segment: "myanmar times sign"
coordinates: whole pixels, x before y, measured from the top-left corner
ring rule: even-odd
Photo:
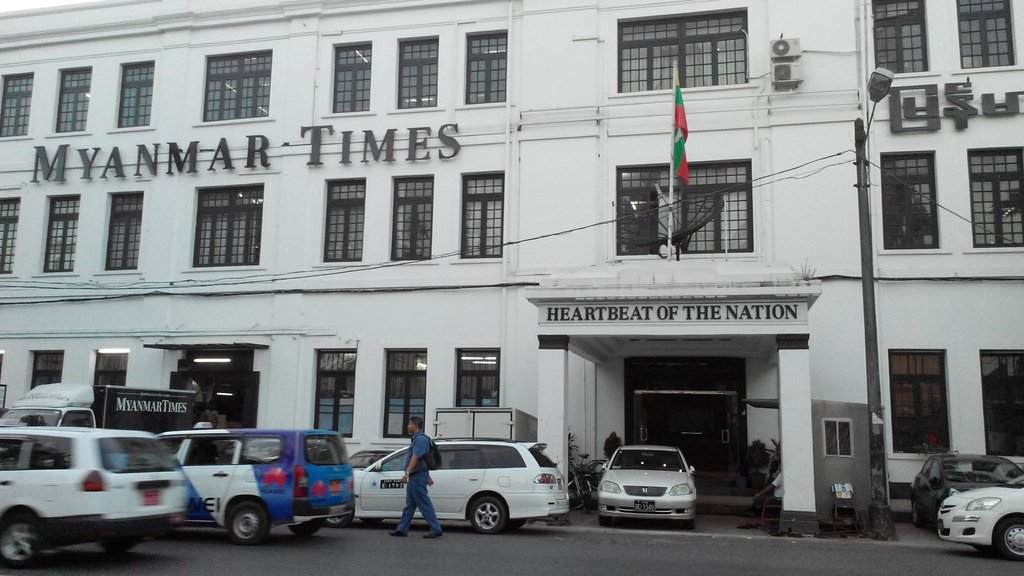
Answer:
[[[61,144],[51,149],[41,146],[35,146],[32,182],[66,182],[69,170],[79,170],[81,180],[124,178],[129,172],[136,177],[154,177],[159,175],[194,174],[200,171],[234,170],[237,164],[249,169],[267,169],[271,167],[269,149],[272,143],[265,135],[248,135],[245,142],[244,165],[242,156],[235,157],[227,139],[221,137],[214,148],[202,148],[200,141],[194,140],[184,145],[177,142],[137,144],[123,152],[119,146],[103,149],[99,147],[76,148],[72,153],[69,144]],[[328,137],[338,141],[329,143],[338,146],[338,165],[348,165],[356,161],[366,164],[373,162],[394,162],[396,158],[398,129],[386,129],[382,135],[366,129],[356,138],[351,130],[336,132],[332,125],[300,126],[300,137],[308,139],[307,166],[324,166],[322,151]],[[429,161],[434,154],[443,161],[459,155],[461,145],[455,136],[459,130],[458,124],[443,124],[435,130],[430,127],[412,127],[405,130],[404,139],[407,143],[403,160],[408,162]],[[200,154],[209,154],[207,160],[200,161]]]
[[[753,301],[729,302],[660,301],[656,302],[636,302],[547,304],[539,307],[541,324],[668,324],[723,323],[802,323],[807,321],[807,303],[799,301],[793,302],[757,302]]]

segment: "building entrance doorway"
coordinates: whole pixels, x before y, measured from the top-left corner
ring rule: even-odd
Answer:
[[[678,446],[701,477],[734,477],[739,471],[741,460],[741,447],[746,447],[746,422],[739,417],[739,399],[745,392],[745,364],[743,358],[632,358],[626,360],[626,405],[627,443]]]
[[[186,358],[179,360],[178,371],[171,373],[171,388],[196,391],[196,404],[194,412],[197,421],[209,421],[218,428],[257,427],[257,421],[260,373],[252,371],[253,350],[207,350],[197,349],[186,351]]]

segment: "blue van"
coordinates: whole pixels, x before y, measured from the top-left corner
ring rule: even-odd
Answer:
[[[319,530],[325,518],[352,513],[352,474],[340,433],[321,430],[262,429],[199,429],[163,433],[158,437],[176,457],[189,481],[186,525],[226,527],[233,544],[254,545],[264,541],[273,525],[287,525],[295,535],[310,536]]]

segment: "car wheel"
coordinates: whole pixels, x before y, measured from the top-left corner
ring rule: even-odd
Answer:
[[[289,525],[288,527],[291,532],[297,536],[304,537],[308,537],[314,535],[319,531],[323,524],[319,518],[311,521],[304,522],[297,524]]]
[[[269,520],[267,513],[261,504],[249,501],[240,503],[232,507],[228,514],[228,525],[229,537],[232,543],[240,545],[257,545],[267,538],[270,528]]]
[[[491,534],[498,533],[504,530],[507,520],[508,514],[503,503],[498,499],[492,496],[483,496],[473,501],[470,510],[470,521],[473,528],[476,532],[484,534]]]
[[[608,516],[598,515],[598,522],[600,526],[611,526],[614,520],[612,517]]]
[[[360,518],[361,523],[369,527],[374,527],[378,526],[382,523],[383,519],[381,518]]]
[[[1004,557],[1013,560],[1024,560],[1024,516],[1013,516],[1001,520],[995,527],[993,534],[993,543],[997,551]]]
[[[506,528],[508,530],[516,530],[526,525],[528,519],[517,519],[513,520],[509,520],[507,523]]]
[[[132,548],[137,543],[137,539],[133,537],[121,537],[102,541],[101,545],[106,552],[112,554],[118,554],[123,553]]]
[[[354,512],[349,514],[329,517],[323,520],[324,525],[329,528],[345,528],[351,525],[354,518]]]
[[[920,513],[919,508],[915,500],[911,500],[911,510],[912,522],[915,527],[923,528],[927,526],[921,514]]]
[[[40,550],[40,545],[35,516],[27,514],[14,514],[0,524],[0,562],[12,568],[24,568],[32,565],[38,557]]]

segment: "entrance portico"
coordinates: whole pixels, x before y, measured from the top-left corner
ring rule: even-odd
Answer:
[[[735,479],[742,464],[748,438],[781,438],[782,461],[786,479],[782,529],[800,533],[816,532],[809,340],[807,314],[820,289],[816,283],[802,282],[752,285],[688,286],[545,287],[530,290],[529,300],[538,307],[538,434],[548,445],[548,452],[564,467],[568,459],[567,434],[572,431],[580,443],[598,452],[609,431],[619,431],[626,443],[660,443],[680,446],[692,464],[699,461],[698,476]],[[592,378],[581,398],[572,391],[580,386],[571,371],[571,363],[593,364]],[[779,410],[747,409],[746,398],[778,400]]]

